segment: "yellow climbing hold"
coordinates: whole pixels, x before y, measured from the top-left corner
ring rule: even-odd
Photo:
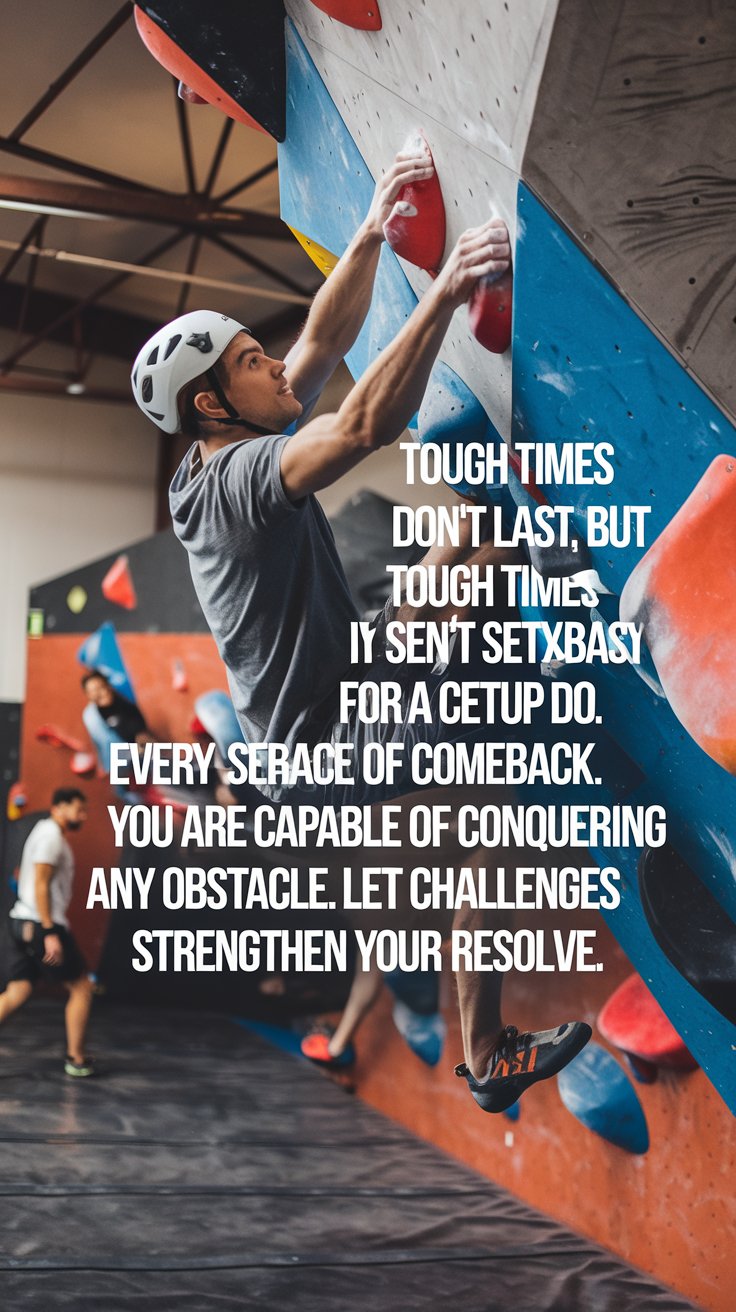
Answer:
[[[66,599],[69,610],[74,614],[79,614],[84,608],[88,598],[86,590],[81,585],[75,585],[70,590]]]
[[[331,252],[289,225],[292,232],[300,244],[324,276],[328,277],[335,267],[339,259]]]

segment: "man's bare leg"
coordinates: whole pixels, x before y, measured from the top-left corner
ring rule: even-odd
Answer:
[[[382,987],[382,975],[374,963],[366,972],[358,962],[350,993],[339,1023],[328,1045],[329,1054],[333,1057],[339,1057],[349,1045],[358,1028],[375,1003]]]
[[[33,986],[28,980],[15,980],[9,982],[5,990],[0,996],[0,1024],[4,1023],[9,1017],[29,1000],[33,991]]]
[[[65,1022],[67,1038],[67,1049],[69,1057],[76,1063],[82,1063],[85,1058],[85,1036],[92,1002],[93,992],[92,982],[84,975],[78,979],[65,984],[69,994],[65,1012]]]
[[[485,1077],[503,1026],[501,1011],[501,998],[504,975],[496,971],[480,972],[462,967],[455,972],[465,1062],[476,1079],[481,1080]],[[509,913],[463,908],[456,913],[452,930],[463,930],[472,933],[482,930],[495,930],[511,928],[513,916]]]

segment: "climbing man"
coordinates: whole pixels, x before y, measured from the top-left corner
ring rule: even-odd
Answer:
[[[10,945],[7,984],[0,996],[0,1024],[27,1002],[40,979],[63,983],[68,993],[65,1014],[67,1049],[64,1070],[69,1077],[84,1078],[94,1074],[94,1067],[85,1050],[85,1039],[92,999],[92,986],[84,959],[70,931],[67,916],[74,880],[74,857],[65,835],[80,829],[87,816],[86,797],[79,789],[57,788],[51,799],[50,816],[38,821],[25,842],[20,863],[17,899],[9,914]]]
[[[354,782],[305,793],[278,783],[258,787],[275,801],[329,804],[385,802],[386,792],[367,783],[360,770],[363,745],[380,732],[386,741],[436,740],[450,732],[434,717],[431,724],[409,724],[405,710],[418,666],[404,681],[404,713],[386,726],[339,722],[340,681],[359,677],[350,662],[350,625],[358,618],[329,525],[315,495],[378,450],[396,441],[420,404],[433,365],[456,310],[466,302],[479,278],[507,270],[511,252],[506,224],[495,218],[462,234],[433,283],[395,338],[366,370],[337,411],[303,423],[320,391],[355,341],[369,308],[385,223],[403,186],[431,177],[432,166],[427,154],[402,154],[379,180],[367,217],[313,303],[300,336],[284,360],[269,356],[248,328],[226,316],[207,311],[192,311],[164,327],[142,348],[133,366],[132,387],[139,406],[166,433],[184,432],[194,443],[171,483],[170,505],[175,532],[188,552],[194,586],[228,672],[231,693],[246,743],[314,746],[321,742],[351,742],[356,765]],[[507,1026],[490,1044],[478,1012],[487,990],[470,988],[462,990],[475,1019],[462,1027],[472,1038],[463,1070],[475,1099],[488,1110],[502,1110],[532,1083],[558,1071],[585,1045],[591,1030],[578,1022],[539,1034],[521,1034]],[[461,612],[414,608],[405,603],[395,610],[389,604],[374,633],[372,657],[358,675],[376,684],[397,668],[385,664],[386,623],[448,618]],[[481,567],[514,558],[488,542],[472,546],[469,529],[459,548],[432,547],[422,562],[429,569],[462,563]],[[434,696],[447,670],[421,670]],[[409,793],[415,788],[408,775],[394,792]]]

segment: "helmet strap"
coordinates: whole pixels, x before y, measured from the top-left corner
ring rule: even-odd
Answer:
[[[227,426],[244,426],[261,436],[273,436],[273,429],[261,426],[239,415],[237,411],[228,398],[217,377],[214,367],[206,371],[206,377],[220,404],[228,415],[228,419],[218,419],[214,422]]]

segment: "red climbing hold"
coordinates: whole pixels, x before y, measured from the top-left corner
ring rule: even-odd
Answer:
[[[376,31],[381,29],[382,23],[381,16],[377,0],[313,0],[315,6],[332,18],[356,29]]]
[[[624,981],[612,995],[599,1014],[597,1024],[601,1034],[610,1043],[630,1057],[640,1079],[650,1083],[653,1075],[646,1068],[658,1068],[663,1067],[684,1072],[696,1069],[698,1065],[664,1012],[639,976],[635,974]]]
[[[511,269],[499,275],[489,275],[479,281],[468,302],[469,317],[471,329],[476,338],[485,349],[497,354],[503,354],[511,345],[512,325],[512,301],[513,277]]]
[[[132,610],[138,606],[137,597],[129,568],[128,555],[121,555],[110,568],[102,581],[101,588],[104,598],[126,609]]]
[[[383,228],[386,240],[396,254],[416,266],[430,272],[436,272],[440,267],[446,239],[445,208],[440,185],[436,170],[431,177],[403,187]],[[403,153],[426,153],[432,162],[431,150],[421,131],[409,139],[402,148]]]
[[[94,754],[83,752],[77,752],[72,757],[70,764],[71,771],[76,775],[81,776],[89,776],[96,770],[96,758]]]
[[[643,557],[627,581],[621,595],[620,612],[623,621],[642,622],[644,636],[672,710],[698,745],[728,771],[736,775],[736,701],[732,695],[736,678],[736,457],[721,454],[714,460],[686,501]]]
[[[57,748],[64,748],[76,753],[84,751],[84,744],[78,739],[68,734],[57,726],[49,724],[44,724],[36,729],[36,740]]]
[[[134,13],[137,30],[145,46],[159,63],[193,94],[200,98],[201,103],[208,103],[221,110],[225,115],[250,127],[265,133],[265,129],[230,96],[220,88],[213,78],[192,59],[150,18],[136,5]],[[182,99],[191,99],[187,95]]]

